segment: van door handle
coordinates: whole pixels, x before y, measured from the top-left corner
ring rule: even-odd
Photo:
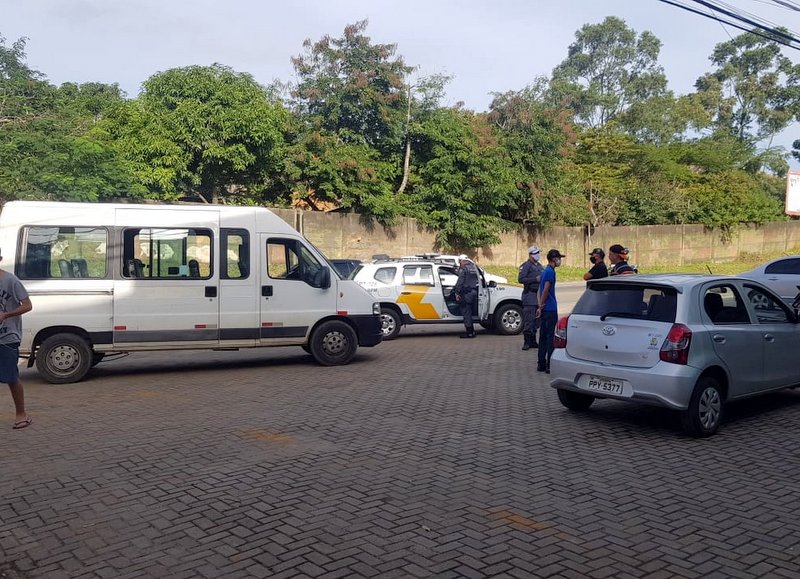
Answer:
[[[215,286],[206,286],[205,289],[205,297],[211,298],[216,297],[217,297],[217,287]]]
[[[723,344],[727,341],[724,335],[716,334],[712,337],[712,340],[716,343]]]
[[[269,285],[266,285],[261,287],[261,293],[262,297],[271,297],[273,294],[273,286]]]

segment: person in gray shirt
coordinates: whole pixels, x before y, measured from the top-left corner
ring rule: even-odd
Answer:
[[[0,270],[0,382],[8,383],[15,407],[15,420],[13,424],[13,429],[21,429],[30,425],[32,421],[25,408],[23,387],[19,379],[18,365],[22,326],[21,316],[32,309],[32,305],[26,289],[15,275],[5,270]],[[0,261],[3,256],[0,252]]]

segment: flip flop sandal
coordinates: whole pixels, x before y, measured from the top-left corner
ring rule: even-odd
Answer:
[[[32,418],[27,418],[26,420],[20,421],[14,423],[12,428],[15,429],[22,429],[27,427],[31,425],[32,421]]]

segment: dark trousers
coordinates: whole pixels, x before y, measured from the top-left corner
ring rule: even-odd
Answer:
[[[474,333],[473,310],[474,305],[477,301],[477,290],[473,289],[462,294],[461,299],[459,303],[464,324],[467,333]]]
[[[536,333],[537,327],[536,312],[538,308],[538,305],[527,305],[523,304],[523,331],[524,343],[532,347],[536,344]]]
[[[554,349],[554,335],[558,317],[558,312],[543,310],[540,317],[540,327],[538,357],[538,364],[539,368],[549,368],[551,355]]]

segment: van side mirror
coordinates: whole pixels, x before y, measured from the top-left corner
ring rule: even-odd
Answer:
[[[497,287],[497,285],[496,281],[492,280],[488,282],[488,287],[492,288]]]
[[[331,285],[331,276],[330,269],[326,266],[321,266],[314,275],[313,281],[310,285],[313,287],[321,289],[328,289]]]

